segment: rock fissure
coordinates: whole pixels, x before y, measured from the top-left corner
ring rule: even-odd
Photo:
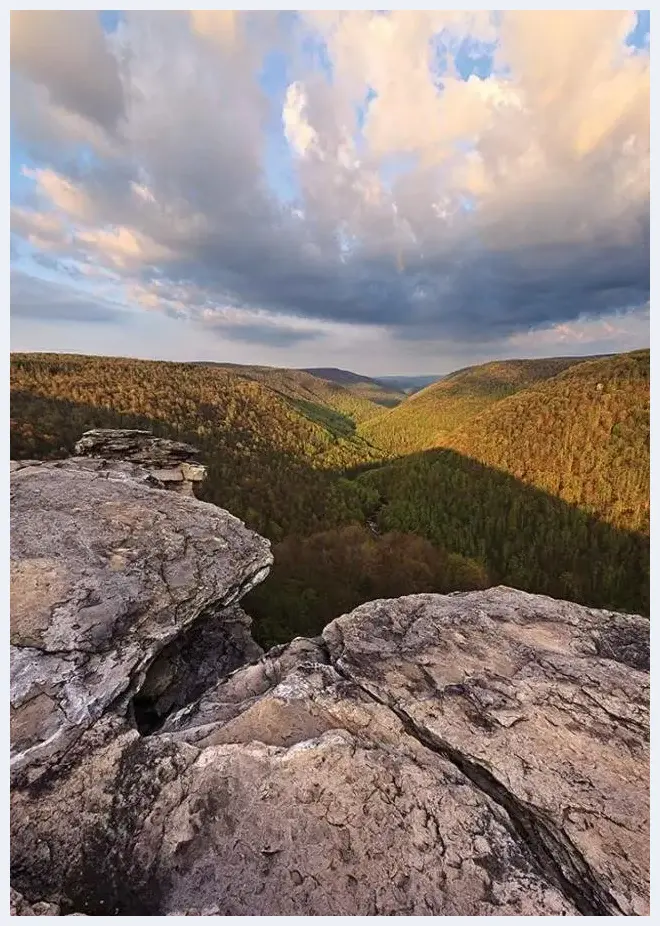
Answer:
[[[625,717],[609,709],[597,698],[586,689],[582,689],[584,695],[602,711],[611,720],[625,729],[632,731],[648,738],[648,731],[644,724],[640,723],[629,717]]]
[[[584,915],[606,916],[624,915],[618,903],[598,881],[582,854],[542,810],[519,799],[487,769],[417,722],[406,710],[395,704],[389,698],[381,696],[343,665],[341,659],[331,661],[334,669],[342,676],[356,685],[371,699],[394,713],[408,734],[426,748],[450,762],[483,793],[505,810],[513,829],[541,872]]]
[[[263,651],[252,639],[249,633],[250,619],[233,603],[241,599],[243,593],[234,589],[226,597],[206,608],[204,612],[159,648],[147,665],[142,667],[139,673],[140,681],[133,687],[127,715],[142,736],[149,736],[159,732],[170,715],[195,704],[204,693],[234,671],[260,656]],[[244,582],[249,588],[258,580],[258,571]]]

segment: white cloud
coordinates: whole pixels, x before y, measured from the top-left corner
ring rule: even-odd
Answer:
[[[75,237],[76,242],[86,249],[88,254],[96,254],[100,260],[106,260],[118,268],[124,268],[139,267],[144,264],[152,264],[172,257],[170,250],[147,236],[127,227],[118,226],[108,230],[80,231]]]
[[[306,115],[307,97],[304,89],[300,83],[294,82],[288,87],[285,104],[282,113],[282,120],[286,137],[290,144],[299,155],[304,155],[309,149],[313,147],[318,137],[316,132],[307,120]]]
[[[18,136],[34,154],[35,203],[12,210],[12,229],[36,248],[75,260],[86,275],[95,266],[119,275],[137,306],[198,320],[200,327],[242,324],[245,337],[269,336],[277,324],[291,339],[323,330],[323,350],[330,350],[337,330],[389,332],[403,355],[411,343],[499,343],[545,329],[560,338],[586,315],[604,317],[648,296],[649,126],[649,54],[630,54],[622,43],[632,24],[631,13],[606,11],[459,13],[413,11],[301,13],[294,28],[275,14],[194,11],[168,14],[128,13],[115,38],[106,37],[94,13],[19,13],[12,20],[12,112]],[[265,173],[278,114],[295,184],[294,204],[280,202]],[[454,54],[467,35],[482,42],[497,42],[495,74],[462,80]],[[265,73],[276,55],[287,57],[286,83],[271,100]],[[304,50],[312,44],[324,51],[333,79]],[[441,74],[435,63],[439,47],[447,62]]]

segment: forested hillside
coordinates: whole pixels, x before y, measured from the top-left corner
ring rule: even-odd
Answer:
[[[445,592],[489,587],[491,583],[486,567],[476,560],[450,552],[442,546],[410,531],[389,531],[377,536],[363,524],[354,523],[307,536],[291,535],[273,548],[275,563],[269,579],[244,598],[245,606],[256,620],[261,639],[268,642],[281,640],[281,628],[288,628],[288,636],[318,634],[329,621],[366,601],[422,592]]]
[[[404,400],[405,393],[393,384],[387,383],[347,371],[334,368],[310,368],[304,371],[319,379],[339,385],[356,397],[365,398],[378,405],[386,407],[394,407]]]
[[[459,370],[412,395],[404,402],[384,415],[367,421],[360,429],[360,433],[369,441],[396,456],[443,445],[447,435],[493,403],[557,374],[570,366],[580,362],[584,358],[549,358],[551,359],[498,361]]]
[[[362,593],[367,586],[380,598],[395,586],[401,594],[417,591],[424,575],[426,583],[456,569],[455,560],[421,539],[398,534],[385,540],[373,536],[364,525],[367,514],[377,502],[377,493],[344,474],[377,461],[383,456],[355,433],[354,421],[336,409],[353,407],[354,396],[338,397],[341,388],[295,371],[258,372],[216,365],[164,363],[64,355],[13,355],[11,365],[11,458],[42,458],[67,456],[84,430],[94,427],[131,427],[151,429],[155,434],[189,441],[200,447],[209,474],[200,496],[226,508],[273,541],[278,565],[265,586],[254,594],[253,610],[258,638],[267,646],[314,627],[320,629],[329,617],[364,600]],[[331,561],[338,546],[351,555],[352,571],[332,571]],[[422,543],[429,565],[416,566],[416,544]],[[399,562],[398,584],[393,587],[388,561]],[[333,395],[334,407],[318,403],[319,396]],[[344,533],[345,526],[358,525],[358,535]],[[321,602],[312,617],[309,604]],[[302,383],[307,392],[292,388]]]
[[[67,455],[83,431],[91,427],[146,427],[158,434],[191,441],[200,447],[210,474],[204,488],[206,498],[226,508],[275,540],[294,530],[309,531],[361,516],[355,483],[340,484],[334,471],[379,458],[379,453],[354,434],[353,421],[331,408],[284,397],[282,393],[227,369],[199,365],[55,355],[13,355],[11,369],[11,454],[17,458]]]
[[[445,442],[447,446],[486,465],[508,473],[590,513],[617,527],[649,534],[650,429],[650,352],[643,350],[579,363],[555,377],[494,405],[453,432]]]
[[[358,482],[377,490],[382,501],[377,520],[382,530],[413,531],[450,550],[483,561],[494,581],[599,606],[648,611],[649,553],[649,351],[641,351],[579,363],[552,378],[493,405],[445,438],[446,449],[412,455],[360,476]]]
[[[335,411],[344,421],[330,416],[328,423],[336,430],[347,433],[353,432],[357,423],[374,418],[385,411],[384,404],[376,401],[376,396],[383,396],[385,391],[374,383],[368,388],[354,382],[345,384],[325,379],[308,371],[251,365],[227,364],[212,364],[211,366],[262,384],[290,401],[306,416],[325,424],[329,409]],[[398,395],[397,402],[403,397]]]
[[[450,450],[438,450],[405,458],[361,476],[359,481],[380,493],[381,505],[377,519],[380,531],[413,532],[448,550],[480,562],[494,584],[502,584],[596,606],[649,613],[649,537],[637,532],[620,530],[555,497],[523,483],[507,474],[484,466]]]
[[[329,619],[368,599],[425,591],[476,588],[499,582],[595,605],[648,612],[648,404],[649,351],[584,362],[572,359],[491,364],[461,371],[390,410],[342,386],[303,371],[207,364],[180,364],[60,355],[13,355],[11,367],[11,444],[13,458],[65,456],[83,432],[91,427],[137,427],[197,444],[209,471],[201,496],[226,508],[274,542],[275,566],[270,577],[245,600],[264,646],[320,630]],[[413,447],[442,432],[445,449],[412,454],[376,444],[376,425],[404,412]]]

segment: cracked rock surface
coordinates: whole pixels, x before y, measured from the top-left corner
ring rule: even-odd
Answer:
[[[32,782],[51,768],[86,728],[93,725],[111,706],[127,702],[142,684],[147,667],[170,642],[180,637],[200,615],[213,616],[218,636],[226,638],[228,658],[218,666],[218,674],[244,662],[242,649],[258,656],[244,621],[243,632],[231,606],[267,573],[273,558],[267,541],[247,530],[240,520],[212,505],[150,487],[150,474],[134,464],[87,460],[18,465],[11,474],[11,708],[12,774]]]
[[[215,667],[203,644],[225,623],[244,640],[249,625],[235,601],[270,562],[267,544],[228,514],[212,506],[150,488],[136,469],[105,471],[80,463],[21,467],[12,478],[12,553],[18,565],[39,559],[44,568],[19,573],[19,596],[12,604],[12,630],[22,669],[12,682],[40,678],[18,707],[32,708],[36,730],[26,745],[25,720],[18,727],[17,755],[23,756],[12,791],[12,883],[27,902],[58,903],[61,914],[168,915],[644,915],[649,913],[648,621],[503,588],[451,595],[420,595],[366,604],[330,623],[318,639],[298,639],[260,655],[258,649],[223,643]],[[160,711],[159,723],[142,736],[131,691]],[[93,585],[102,630],[63,602],[84,612],[88,598],[69,580]],[[116,604],[138,577],[140,607],[127,613]],[[52,540],[31,534],[28,511],[48,510],[39,529]],[[114,571],[109,564],[118,544],[135,552]],[[77,485],[61,494],[67,478]]]

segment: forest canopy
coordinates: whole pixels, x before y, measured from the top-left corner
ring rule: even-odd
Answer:
[[[49,459],[69,455],[81,434],[92,427],[135,427],[196,444],[209,471],[200,496],[231,511],[274,543],[275,565],[269,578],[245,600],[261,642],[267,645],[317,631],[329,620],[365,600],[424,591],[446,592],[501,583],[597,606],[648,613],[649,538],[649,351],[608,357],[496,362],[460,371],[403,400],[341,371],[321,371],[345,384],[301,371],[242,366],[172,363],[54,354],[13,354],[11,364],[11,457]]]

